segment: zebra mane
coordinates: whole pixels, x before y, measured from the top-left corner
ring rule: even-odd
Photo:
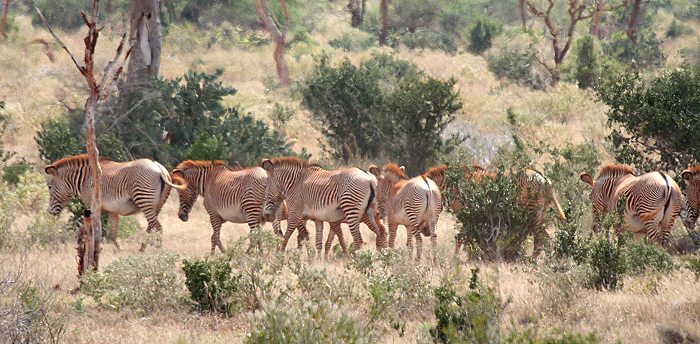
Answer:
[[[81,155],[76,155],[63,158],[58,160],[49,165],[58,168],[65,166],[70,166],[83,165],[88,164],[89,159],[87,154],[79,154]],[[106,157],[100,157],[100,163],[107,162],[112,162],[112,160]]]
[[[276,166],[289,166],[312,167],[317,167],[322,168],[322,166],[316,163],[310,163],[309,161],[305,160],[295,157],[276,157],[269,160]]]
[[[432,179],[436,176],[444,176],[449,166],[445,165],[439,165],[441,166],[436,166],[429,169],[422,175],[424,176]]]
[[[397,164],[393,163],[389,162],[391,163],[386,164],[383,169],[385,173],[387,172],[391,173],[395,175],[401,179],[408,179],[407,175],[405,173]]]
[[[238,171],[244,169],[239,166],[229,166],[222,160],[186,160],[177,165],[176,169],[185,170],[192,168],[203,168],[215,166],[222,166],[232,171]]]
[[[691,172],[691,173],[695,174],[699,172],[700,172],[700,165],[693,165],[695,166],[688,167],[685,171]]]
[[[636,170],[632,167],[628,165],[620,164],[608,164],[601,167],[598,174],[598,178],[603,177],[618,176],[628,174],[635,174]]]

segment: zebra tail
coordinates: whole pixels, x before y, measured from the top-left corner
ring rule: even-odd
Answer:
[[[567,219],[565,214],[558,200],[554,194],[552,194],[552,202],[554,203],[557,213],[561,220],[565,223],[567,223]]]
[[[171,180],[171,175],[164,166],[157,162],[154,163],[159,167],[162,181],[166,184],[174,188],[179,190],[183,190],[187,188],[187,185],[186,181],[178,176],[176,176],[172,179],[177,179],[180,184],[174,184]]]
[[[371,205],[374,200],[375,196],[375,191],[373,186],[370,182],[370,196],[366,206],[365,211],[366,212],[368,211]]]

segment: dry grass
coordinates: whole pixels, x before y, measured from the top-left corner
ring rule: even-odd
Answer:
[[[691,272],[682,269],[655,282],[648,276],[628,278],[623,289],[616,292],[593,292],[579,286],[566,314],[550,314],[543,305],[541,288],[531,267],[517,264],[481,265],[486,274],[497,281],[502,298],[510,300],[502,326],[508,328],[536,327],[540,333],[554,333],[558,331],[596,332],[603,342],[659,343],[659,328],[671,328],[700,336],[700,301],[697,291],[698,285]],[[608,134],[604,124],[606,107],[596,102],[592,94],[565,83],[547,92],[537,91],[499,81],[489,71],[483,58],[465,53],[453,55],[429,51],[419,52],[400,50],[398,56],[412,61],[432,75],[444,78],[455,77],[464,105],[457,127],[466,127],[491,141],[502,142],[506,132],[505,109],[512,108],[519,114],[528,140],[543,141],[555,145],[586,140],[600,142]],[[160,312],[144,317],[130,311],[104,311],[87,302],[82,313],[75,308],[79,300],[67,291],[77,286],[75,252],[71,244],[49,251],[31,250],[26,259],[39,283],[56,287],[55,293],[64,303],[64,311],[69,320],[66,341],[72,343],[105,342],[202,343],[241,342],[245,336],[246,324],[242,317],[230,319],[195,314],[187,309]],[[49,38],[45,30],[33,28],[28,18],[19,16],[20,31],[8,44],[0,44],[0,98],[7,100],[7,111],[12,115],[11,126],[5,138],[6,148],[38,161],[33,135],[42,121],[64,111],[58,100],[64,100],[70,106],[79,107],[83,103],[84,87],[82,80],[63,52],[56,50],[57,62],[50,63],[38,45],[28,44],[33,38]],[[224,67],[224,82],[238,89],[238,94],[225,100],[228,105],[238,105],[265,120],[277,101],[298,110],[286,131],[297,142],[297,148],[305,147],[317,157],[321,155],[317,142],[321,137],[310,121],[308,112],[286,90],[269,89],[265,79],[274,79],[274,67],[269,47],[246,49],[205,48],[194,43],[190,48],[172,45],[176,37],[165,38],[160,72],[164,78],[173,78],[192,68],[208,71]],[[177,196],[172,196],[160,217],[164,228],[163,246],[185,257],[202,257],[209,253],[211,228],[199,201],[186,224],[177,219]],[[356,64],[374,52],[385,51],[378,48],[359,53],[344,52],[327,46],[328,41],[349,30],[345,14],[340,9],[327,17],[313,36],[318,45],[291,48],[288,59],[293,79],[300,80],[313,69],[313,56],[325,51],[337,62],[347,57]],[[442,216],[439,227],[439,246],[442,257],[451,257],[454,223],[450,216]],[[139,239],[126,240],[117,254],[109,243],[103,247],[101,266],[106,266],[117,257],[138,254]],[[697,35],[691,34],[680,40],[667,41],[663,44],[671,67],[679,63],[678,50],[697,44]],[[427,324],[410,323],[406,337],[385,336],[387,342],[416,342],[425,339]],[[102,64],[112,53],[118,39],[106,29],[97,51],[97,61]],[[245,225],[225,224],[222,231],[223,243],[237,239],[249,231]],[[82,33],[60,34],[75,53],[82,50]],[[333,274],[342,273],[345,260],[339,259],[325,264]],[[671,19],[667,15],[661,17],[658,32],[664,32]],[[374,248],[373,236],[364,228],[363,237],[369,239],[368,247]],[[405,231],[399,231],[398,245],[405,243]],[[691,24],[695,32],[700,32],[698,24]],[[145,228],[145,220],[139,215],[140,224]],[[459,264],[475,265],[474,261]]]

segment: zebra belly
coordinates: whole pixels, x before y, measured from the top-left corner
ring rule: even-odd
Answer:
[[[113,200],[103,199],[102,204],[102,209],[107,212],[122,215],[130,215],[135,214],[141,212],[141,211],[129,197],[128,199],[123,199]]]
[[[316,209],[306,208],[304,214],[305,217],[327,222],[336,222],[345,220],[345,215],[342,210],[335,206],[329,206],[322,208]]]
[[[246,217],[241,208],[236,206],[226,208],[218,211],[218,215],[223,219],[229,222],[236,223],[246,223]]]

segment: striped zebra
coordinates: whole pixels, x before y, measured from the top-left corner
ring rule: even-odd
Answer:
[[[554,208],[562,222],[568,221],[549,181],[541,172],[528,168],[521,173],[517,174],[518,200],[519,204],[527,207],[527,230],[533,233],[534,243],[534,254],[536,255],[542,250],[545,243],[549,240],[549,236],[544,227],[549,208]],[[434,180],[443,191],[446,186],[445,175],[448,168],[447,164],[428,169],[424,175]],[[475,164],[470,171],[464,173],[466,180],[471,179],[478,182],[485,178],[495,180],[497,175]],[[459,211],[463,206],[458,199],[449,199],[449,205],[453,212]],[[463,245],[462,239],[456,238],[455,253],[459,252]]]
[[[262,168],[254,167],[245,169],[229,167],[222,161],[200,161],[186,160],[179,164],[172,172],[173,180],[186,187],[182,190],[178,190],[180,202],[178,216],[183,222],[188,221],[189,214],[198,196],[202,196],[205,209],[208,213],[213,232],[211,238],[211,254],[213,255],[217,246],[222,253],[226,252],[220,238],[220,229],[224,222],[241,223],[246,223],[251,230],[261,227],[265,222],[262,216],[262,210],[267,179],[267,174]],[[275,233],[281,234],[280,221],[286,219],[286,206],[280,208],[272,222],[273,228]]]
[[[264,217],[269,220],[277,212],[284,199],[289,207],[288,225],[281,248],[285,248],[292,233],[301,226],[306,219],[311,219],[333,223],[346,222],[350,228],[356,250],[364,244],[359,229],[359,225],[365,214],[371,230],[377,234],[376,244],[378,248],[385,247],[385,233],[377,223],[375,211],[376,203],[374,179],[368,173],[356,168],[349,168],[331,171],[324,170],[318,165],[310,164],[306,161],[291,157],[285,157],[262,161],[261,166],[267,171],[268,179],[265,198]],[[316,249],[321,252],[323,229],[319,225],[316,235]]]
[[[700,211],[700,165],[696,165],[688,168],[680,174],[686,185],[686,202],[687,206],[686,211],[686,215],[683,220],[684,226],[689,230],[694,230],[696,226]]]
[[[672,178],[661,172],[649,172],[637,177],[634,170],[631,166],[616,164],[609,164],[601,167],[598,176],[595,180],[585,172],[580,175],[581,180],[592,187],[591,196],[593,220],[592,229],[597,232],[600,228],[601,216],[615,211],[619,198],[626,197],[625,214],[626,223],[636,240],[646,236],[648,241],[663,246],[669,238],[672,226],[681,209],[682,203],[681,190]]]
[[[172,188],[180,189],[184,187],[173,183],[167,170],[160,163],[147,159],[142,159],[126,162],[115,162],[105,158],[101,158],[100,163],[102,174],[101,186],[102,190],[102,211],[109,214],[109,221],[111,225],[110,238],[118,248],[116,236],[120,216],[133,215],[139,213],[143,213],[148,223],[147,232],[162,232],[162,227],[158,220],[158,216]],[[89,206],[92,200],[92,175],[86,154],[62,158],[45,167],[45,172],[52,177],[49,187],[50,197],[49,201],[48,212],[53,215],[58,215],[66,205],[73,195],[79,196],[83,203]],[[145,248],[145,242],[141,247],[142,252]]]
[[[422,235],[431,238],[432,256],[435,260],[437,236],[436,229],[438,218],[442,209],[442,196],[436,183],[429,178],[421,176],[410,179],[406,176],[404,168],[389,162],[380,173],[379,168],[373,167],[369,170],[378,178],[377,196],[379,203],[380,217],[386,215],[389,232],[389,247],[394,248],[395,239],[398,225],[404,225],[407,229],[407,247],[411,256],[413,252],[413,238],[416,238],[416,260],[420,261],[422,249]]]

